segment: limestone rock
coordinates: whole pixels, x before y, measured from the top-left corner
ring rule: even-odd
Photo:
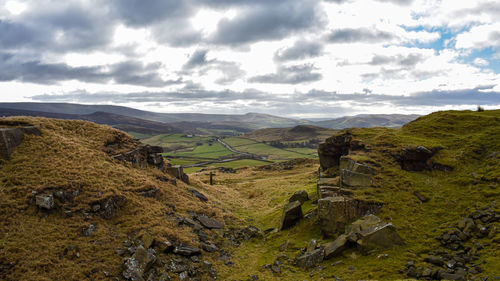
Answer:
[[[358,247],[362,253],[367,253],[373,249],[382,248],[391,248],[395,246],[400,246],[404,245],[404,240],[400,237],[392,223],[387,223],[385,224],[381,224],[371,228],[364,230],[359,233]]]
[[[302,204],[307,201],[309,200],[309,198],[308,194],[305,190],[301,190],[296,192],[290,197],[289,202],[298,201]]]
[[[335,257],[339,255],[345,250],[349,248],[349,242],[347,238],[347,235],[343,234],[337,238],[337,239],[332,242],[325,244],[324,250],[325,252],[325,259],[329,259]]]
[[[342,186],[353,187],[368,187],[372,185],[372,179],[370,175],[356,172],[343,169],[341,172]]]
[[[329,197],[318,200],[318,211],[319,223],[322,231],[325,236],[334,236],[335,234],[344,232],[346,225],[355,219],[368,214],[375,214],[382,206],[382,204],[378,202],[367,201],[345,197],[339,196],[334,197]]]
[[[349,133],[345,133],[340,135],[334,136],[326,139],[324,143],[319,144],[318,148],[318,152],[320,163],[321,169],[324,171],[338,166],[340,161],[340,157],[348,154],[351,146],[352,137]]]
[[[291,227],[297,223],[303,216],[301,205],[300,201],[294,201],[285,205],[281,221],[280,230],[283,230]]]
[[[24,126],[26,127],[4,128],[0,128],[0,158],[9,159],[15,148],[20,145],[23,141],[26,134],[33,135],[41,135],[41,132],[39,128],[34,126]]]
[[[324,255],[324,250],[321,248],[315,250],[301,255],[295,258],[295,262],[297,266],[302,268],[305,269],[309,269],[314,267],[323,261]]]
[[[44,194],[36,195],[35,197],[36,205],[40,208],[44,209],[49,210],[54,208],[54,198],[52,193],[50,194]]]
[[[139,246],[135,251],[133,256],[127,259],[124,264],[124,270],[122,274],[125,279],[135,281],[140,281],[144,280],[143,276],[146,271],[153,265],[156,260],[156,254],[154,250],[150,249],[146,250],[143,246]]]
[[[382,223],[382,221],[377,216],[370,214],[369,214],[357,220],[351,224],[347,226],[346,225],[346,229],[345,234],[358,233],[368,230]]]

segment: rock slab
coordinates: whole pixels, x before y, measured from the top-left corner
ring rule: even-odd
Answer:
[[[296,224],[299,220],[303,218],[303,215],[300,201],[294,201],[285,205],[281,221],[280,230],[283,230],[291,227]]]

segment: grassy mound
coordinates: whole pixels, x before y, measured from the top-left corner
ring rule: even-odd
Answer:
[[[122,258],[115,251],[125,240],[134,239],[146,231],[159,241],[168,240],[188,245],[193,244],[193,235],[188,228],[181,227],[171,214],[174,210],[178,214],[193,212],[202,213],[221,218],[223,213],[209,202],[204,204],[187,191],[188,186],[177,180],[177,186],[159,179],[167,177],[162,172],[153,168],[141,168],[114,159],[109,155],[111,143],[114,153],[129,151],[137,146],[138,142],[126,134],[113,128],[82,121],[68,121],[40,118],[12,118],[1,121],[17,121],[41,127],[42,136],[27,135],[23,143],[16,148],[10,159],[1,162],[0,179],[0,280],[98,280],[121,275]],[[77,195],[64,202],[55,199],[56,209],[44,212],[35,205],[34,196],[48,191],[60,192]],[[93,214],[91,205],[117,196],[125,199],[125,203],[109,220]],[[96,225],[96,231],[90,236],[82,236],[82,230],[91,223]],[[144,191],[156,190],[154,198],[144,197]],[[78,257],[67,255],[68,250],[78,249]]]

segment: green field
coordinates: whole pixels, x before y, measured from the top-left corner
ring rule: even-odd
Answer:
[[[224,141],[235,149],[241,151],[258,155],[263,156],[267,156],[271,160],[280,160],[298,158],[304,158],[315,157],[311,154],[313,149],[309,150],[306,152],[301,152],[304,150],[302,148],[282,149],[271,146],[267,144],[244,138],[240,137],[232,137],[228,138],[225,138]]]

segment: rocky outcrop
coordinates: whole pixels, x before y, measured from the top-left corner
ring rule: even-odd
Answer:
[[[329,170],[327,169],[338,167],[340,161],[340,157],[348,154],[351,145],[352,137],[349,133],[339,135],[335,136],[326,139],[324,143],[319,144],[318,148],[318,152],[320,163],[321,169],[324,171]]]
[[[23,142],[25,135],[41,135],[41,132],[39,128],[35,126],[26,126],[22,127],[18,127],[0,128],[0,158],[9,159],[15,148]]]
[[[371,175],[374,174],[374,169],[367,165],[359,163],[353,160],[347,156],[341,156],[339,165],[341,180],[342,187],[355,188],[370,187],[372,184],[372,179]]]
[[[319,249],[314,249],[298,256],[295,258],[295,262],[296,266],[297,266],[304,269],[309,269],[314,267],[322,262],[324,258],[324,249],[322,248],[317,248]]]
[[[127,200],[124,196],[118,195],[113,195],[95,202],[91,203],[91,208],[92,212],[96,214],[105,219],[111,219],[115,214],[118,210],[126,204]]]
[[[163,152],[163,148],[158,146],[143,145],[139,145],[136,149],[123,153],[111,156],[112,158],[123,161],[128,162],[143,168],[147,167],[149,165],[153,166],[161,171],[165,172],[167,166],[163,158],[163,157],[159,154]]]
[[[318,200],[318,218],[321,229],[324,236],[333,236],[344,231],[346,226],[355,219],[370,214],[374,214],[381,208],[383,204],[379,202],[362,200],[341,196],[331,197],[323,198]]]
[[[143,277],[145,272],[151,267],[156,260],[156,252],[152,249],[146,249],[142,246],[140,246],[135,249],[133,256],[125,260],[124,265],[123,277],[128,280],[135,281],[140,281],[145,280]]]
[[[291,227],[297,223],[303,216],[301,205],[300,201],[294,201],[285,205],[283,212],[282,218],[281,219],[280,230],[283,230]]]

